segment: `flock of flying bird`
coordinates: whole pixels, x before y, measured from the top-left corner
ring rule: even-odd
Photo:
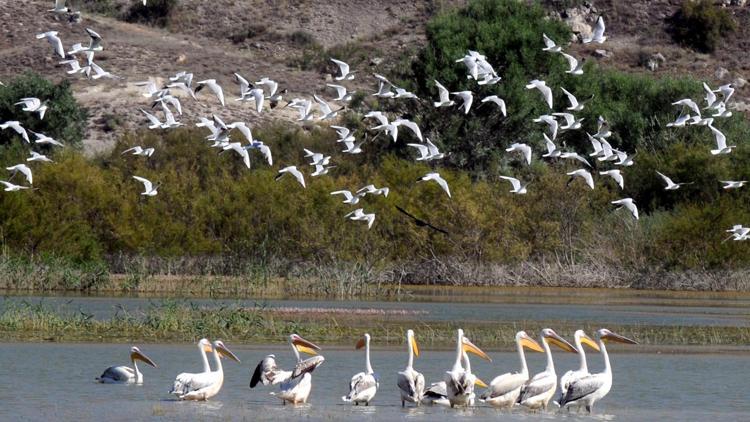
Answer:
[[[455,361],[442,380],[427,386],[423,375],[414,368],[414,358],[419,356],[420,350],[413,330],[407,330],[406,337],[408,359],[406,367],[396,375],[402,408],[408,403],[467,407],[482,403],[498,408],[510,408],[519,405],[532,410],[547,409],[559,385],[561,393],[554,402],[561,408],[585,408],[590,414],[595,403],[609,393],[612,385],[612,371],[606,347],[607,342],[638,344],[634,341],[604,328],[597,331],[595,341],[582,330],[576,330],[573,345],[550,328],[541,330],[539,343],[522,330],[516,334],[515,341],[521,367],[519,371],[505,373],[496,377],[488,385],[472,373],[469,352],[491,362],[491,358],[466,337],[462,329],[457,330]],[[286,403],[296,404],[307,403],[312,389],[312,372],[326,361],[320,354],[320,347],[296,334],[291,334],[288,340],[297,361],[292,370],[283,370],[276,364],[276,355],[269,355],[259,362],[251,377],[249,387],[279,385],[279,390],[271,393]],[[211,342],[202,338],[198,343],[203,371],[198,373],[182,373],[176,376],[171,392],[181,400],[207,400],[220,392],[224,378],[221,357],[227,357],[239,363],[239,359],[220,341]],[[349,382],[349,393],[341,398],[345,402],[369,406],[379,388],[379,378],[370,361],[370,334],[365,334],[356,344],[356,349],[365,349],[365,370],[354,375]],[[136,347],[132,347],[130,355],[132,366],[112,366],[96,379],[102,383],[143,383],[143,377],[135,361],[142,361],[156,368],[155,363]],[[579,369],[567,371],[558,381],[550,345],[579,355]],[[546,368],[532,377],[529,372],[525,356],[525,349],[546,354]],[[604,372],[590,374],[588,369],[584,345],[600,352],[604,361]],[[210,366],[206,353],[214,353],[214,370]],[[477,394],[474,386],[485,387],[484,391]],[[299,352],[312,356],[303,360]]]
[[[591,190],[595,187],[590,158],[619,167],[599,171],[599,175],[611,178],[620,188],[624,190],[623,168],[633,166],[635,155],[614,148],[607,139],[612,135],[607,120],[599,116],[596,134],[586,133],[593,149],[588,158],[574,151],[560,149],[555,143],[558,134],[570,130],[581,130],[583,119],[574,115],[585,108],[585,101],[579,101],[574,94],[561,87],[570,104],[562,111],[554,112],[553,89],[545,81],[534,79],[525,86],[540,93],[550,112],[533,120],[547,128],[543,135],[547,151],[541,157],[549,159],[577,160],[583,167],[566,173],[570,178],[568,184],[580,177]],[[195,100],[199,92],[205,89],[211,92],[222,107],[226,105],[224,90],[214,78],[193,82],[193,73],[182,71],[169,78],[168,83],[160,87],[152,80],[134,84],[144,89],[152,109],[159,106],[163,119],[157,113],[141,109],[150,129],[165,130],[185,125],[177,119],[182,115],[182,101],[172,91],[178,91]],[[726,138],[714,125],[714,120],[731,116],[726,107],[735,89],[731,84],[712,89],[704,83],[706,105],[702,110],[694,100],[687,98],[676,101],[672,104],[680,108],[680,114],[668,127],[707,126],[715,137],[716,147],[709,152],[714,155],[729,154],[735,146],[727,145]],[[205,139],[222,152],[233,151],[247,168],[251,167],[251,151],[259,151],[269,166],[273,165],[272,151],[269,145],[254,137],[250,125],[240,121],[226,123],[215,114],[210,117],[201,117],[195,125],[211,131]],[[294,98],[283,107],[298,110],[300,122],[317,121],[333,121],[352,98],[354,92],[342,84],[354,79],[357,73],[345,62],[331,58],[340,71],[326,88],[336,92],[336,96],[329,101],[316,94],[310,98]],[[67,74],[82,74],[91,79],[117,78],[94,62],[95,53],[103,50],[102,37],[92,29],[85,28],[90,39],[88,46],[76,42],[67,54],[56,30],[36,35],[38,39],[47,39],[56,54],[65,59],[59,63],[71,67]],[[383,134],[397,143],[400,134],[407,133],[418,142],[406,143],[418,153],[417,161],[429,162],[439,160],[447,156],[428,138],[423,136],[418,123],[402,118],[391,119],[385,112],[373,110],[364,114],[363,119],[376,121],[367,131],[377,133],[369,142]],[[277,82],[265,76],[253,84],[237,72],[234,77],[239,86],[239,96],[236,101],[253,102],[256,114],[264,113],[264,106],[274,110],[288,90],[280,90]],[[470,50],[465,56],[455,61],[466,66],[467,76],[481,86],[498,84],[501,78],[483,54]],[[474,101],[474,93],[468,90],[452,92],[435,80],[439,99],[433,103],[434,107],[457,107],[465,114],[469,113]],[[419,100],[416,95],[394,84],[382,75],[374,74],[379,88],[371,95],[378,98],[404,101]],[[390,188],[370,184],[354,191],[345,189],[334,191],[330,195],[342,195],[344,204],[356,205],[367,195],[388,195]],[[583,75],[583,61],[568,54],[553,40],[542,33],[543,51],[562,55],[570,66],[565,72],[574,75]],[[335,142],[344,144],[343,154],[360,154],[367,137],[357,140],[352,129],[331,124],[338,136]],[[305,149],[305,156],[314,170],[309,177],[325,176],[334,167],[331,156]],[[22,98],[19,102],[24,111],[38,113],[41,120],[47,109],[47,102],[36,98]],[[293,164],[278,169],[277,181],[288,173],[305,189],[306,185],[304,169]],[[532,164],[533,149],[528,143],[515,142],[505,150],[510,153],[518,153],[526,164]],[[449,183],[436,171],[431,171],[419,178],[417,182],[434,182],[451,198]],[[356,221],[364,221],[371,229],[377,216],[358,207],[343,217]],[[583,39],[584,43],[602,43],[606,41],[604,19],[599,17],[590,37]],[[529,182],[507,175],[500,175],[512,185],[511,193],[526,194]],[[159,185],[142,176],[134,175],[134,179],[144,185],[143,196],[154,196],[158,194]],[[503,116],[507,116],[506,102],[495,94],[480,99],[481,103],[494,104]],[[635,219],[639,218],[638,208],[632,198],[623,198],[611,202],[628,210]],[[734,240],[750,239],[750,228],[737,225],[728,231]],[[25,141],[30,142],[27,132],[18,121],[9,121],[0,125],[0,129],[13,128]],[[122,152],[148,158],[155,152],[154,148],[138,145]],[[25,163],[7,168],[14,175],[21,171],[32,185],[32,171]],[[666,191],[676,190],[687,183],[674,181],[667,175],[657,172],[664,182]],[[59,142],[42,134],[32,132],[36,137],[35,144],[63,145]],[[723,180],[723,189],[737,189],[747,184],[744,180]],[[56,0],[52,13],[70,13],[63,0]],[[18,191],[31,187],[11,183],[2,180],[6,191]],[[44,155],[32,151],[27,161],[52,161]],[[446,233],[397,207],[402,212],[418,223]],[[247,143],[232,140],[237,131]],[[83,66],[78,59],[79,54],[85,56]]]

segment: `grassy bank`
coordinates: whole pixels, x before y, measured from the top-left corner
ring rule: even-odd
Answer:
[[[586,324],[582,326],[552,321],[517,322],[503,324],[426,322],[420,321],[419,314],[398,311],[350,310],[301,311],[297,309],[267,309],[261,305],[245,308],[233,306],[210,309],[168,301],[154,305],[142,314],[118,313],[110,319],[98,320],[83,312],[72,314],[61,313],[46,305],[21,303],[8,306],[0,314],[0,334],[5,341],[76,341],[99,342],[190,342],[202,337],[220,338],[237,343],[259,343],[276,342],[286,337],[289,333],[296,332],[325,344],[348,344],[366,330],[377,338],[380,345],[401,345],[407,328],[414,328],[419,334],[420,342],[429,347],[449,347],[458,326],[468,331],[472,339],[488,348],[510,350],[516,330],[535,332],[546,326],[552,326],[563,335],[570,336],[575,329],[583,328],[590,332],[600,327]],[[630,325],[612,325],[608,328],[637,339],[641,344],[664,346],[737,346],[750,344],[750,327],[693,327]]]

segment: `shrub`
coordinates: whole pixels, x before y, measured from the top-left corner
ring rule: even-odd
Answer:
[[[178,0],[149,0],[145,6],[139,2],[134,3],[123,15],[123,21],[134,23],[141,23],[164,27],[168,24],[172,13],[178,5]]]
[[[721,39],[723,37],[736,30],[736,23],[727,9],[716,6],[713,0],[687,0],[682,3],[682,7],[670,19],[672,37],[678,42],[695,50],[708,53],[714,51]]]
[[[86,110],[78,105],[72,93],[69,82],[64,80],[58,84],[54,84],[38,75],[33,73],[27,73],[12,80],[4,87],[0,87],[0,120],[4,121],[13,120],[19,121],[24,128],[43,133],[69,145],[74,146],[79,146],[85,131],[87,114]],[[24,97],[36,97],[43,101],[48,101],[48,108],[43,119],[39,119],[39,114],[22,111],[22,107],[14,104]],[[0,145],[7,145],[15,139],[21,139],[13,130],[2,130],[0,134]],[[29,137],[33,141],[34,137],[30,132]]]

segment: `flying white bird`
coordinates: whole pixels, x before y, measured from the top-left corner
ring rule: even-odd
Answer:
[[[165,123],[163,123],[154,115],[142,109],[140,109],[141,112],[145,114],[151,124],[147,127],[150,129],[164,128],[165,127]]]
[[[76,58],[72,58],[74,59],[61,61],[57,64],[65,65],[69,65],[72,69],[66,71],[67,74],[84,73],[88,78],[90,75],[90,66],[81,67],[79,62]]]
[[[406,89],[396,87],[395,90],[395,95],[392,97],[395,99],[418,99],[419,97],[415,94],[406,90]]]
[[[445,154],[440,152],[436,145],[427,138],[426,140],[426,144],[417,144],[411,143],[406,145],[415,148],[419,151],[420,157],[416,158],[416,161],[430,161],[444,158]]]
[[[473,102],[473,93],[470,91],[462,91],[458,92],[451,92],[451,94],[458,97],[462,100],[462,104],[458,107],[464,109],[464,114],[468,114],[470,109]]]
[[[344,217],[354,221],[366,221],[368,225],[368,231],[372,226],[375,219],[375,213],[365,213],[362,207],[355,210],[345,215]]]
[[[352,100],[353,94],[357,91],[348,91],[347,88],[341,85],[331,84],[327,84],[328,87],[335,89],[337,93],[337,97],[332,100],[335,101],[341,101],[348,102]]]
[[[409,129],[417,138],[420,142],[424,142],[421,131],[419,127],[415,122],[400,118],[390,122],[396,126],[403,126]]]
[[[417,182],[424,181],[428,181],[432,180],[438,183],[438,184],[446,193],[450,199],[451,195],[447,181],[440,176],[438,172],[430,172],[418,179],[417,178]]]
[[[722,97],[722,101],[721,102],[725,104],[728,104],[729,99],[731,98],[735,91],[735,89],[734,85],[730,83],[731,84],[726,84],[721,86],[715,90],[714,91],[714,92],[719,93],[721,93]]]
[[[628,167],[634,165],[634,157],[636,156],[637,152],[631,155],[628,155],[627,153],[620,151],[615,151],[616,154],[618,158],[618,160],[614,162],[615,165]]]
[[[103,50],[103,46],[101,44],[102,39],[100,35],[91,29],[86,27],[86,31],[90,38],[88,47],[83,47],[81,43],[74,44],[68,54],[73,55],[84,52],[84,53],[88,53],[88,58],[89,64],[93,59],[93,55],[90,53],[98,52]]]
[[[88,67],[94,71],[94,75],[90,76],[92,79],[97,80],[101,78],[106,78],[113,79],[117,77],[109,72],[103,69],[97,64],[92,61]],[[86,74],[89,76],[90,72]]]
[[[144,184],[144,192],[141,193],[141,195],[146,196],[156,196],[158,192],[157,193],[158,186],[153,186],[152,182],[142,177],[137,176],[133,176],[133,180],[134,179]]]
[[[627,208],[632,214],[637,221],[639,218],[638,210],[632,198],[625,198],[613,201],[610,203],[621,206],[616,209]]]
[[[317,120],[325,120],[332,119],[336,117],[339,110],[333,111],[330,106],[326,101],[314,94],[313,97],[316,102],[317,102],[321,115]]]
[[[198,81],[197,86],[194,91],[196,94],[200,91],[205,87],[208,87],[217,97],[221,105],[225,106],[224,94],[222,89],[215,79],[208,79],[210,80]]]
[[[47,101],[42,102],[40,99],[33,97],[29,97],[27,98],[23,98],[18,102],[13,105],[23,105],[22,110],[28,112],[35,112],[39,114],[40,121],[42,120],[48,108],[47,105]]]
[[[350,68],[348,64],[342,61],[335,59],[331,58],[329,59],[339,67],[340,75],[333,78],[338,81],[345,80],[353,80],[355,75],[353,74],[356,72],[350,72]]]
[[[235,152],[239,155],[243,162],[243,163],[248,169],[251,168],[250,161],[249,153],[247,149],[242,146],[239,142],[229,142],[222,147],[222,152],[231,150]]]
[[[278,174],[275,178],[275,180],[279,180],[282,177],[287,173],[291,174],[304,188],[306,187],[304,177],[302,173],[298,170],[296,166],[289,166],[283,168],[279,170]]]
[[[502,176],[501,174],[500,178],[506,180],[510,182],[513,188],[510,192],[518,194],[527,194],[527,187],[530,182],[522,184],[520,180],[513,177],[507,176]]]
[[[53,160],[52,160],[45,155],[38,153],[34,151],[30,151],[31,155],[30,157],[25,160],[28,162],[33,162],[37,161],[44,162],[53,162]]]
[[[559,46],[551,39],[545,34],[543,32],[543,39],[545,46],[546,47],[541,50],[543,51],[547,51],[553,53],[559,53],[562,51],[560,46]]]
[[[387,187],[376,188],[374,184],[369,184],[357,190],[356,194],[364,196],[368,195],[381,195],[387,197],[390,191],[391,190]]]
[[[584,118],[576,119],[574,115],[570,113],[552,113],[553,116],[562,117],[565,121],[564,125],[559,126],[560,131],[572,130],[576,130],[581,128],[583,119]]]
[[[30,187],[26,186],[16,185],[6,181],[1,181],[0,179],[0,183],[4,185],[5,186],[4,191],[7,192],[17,191],[26,189],[30,189]]]
[[[558,131],[559,125],[554,116],[548,115],[543,115],[533,120],[533,122],[540,123],[544,123],[548,125],[550,133],[551,139],[555,141]]]
[[[543,135],[548,153],[542,155],[542,157],[549,158],[555,158],[559,157],[563,153],[557,147],[551,139],[545,134]]]
[[[46,135],[29,130],[36,138],[34,142],[36,144],[44,145],[44,144],[57,146],[64,147],[64,144]]]
[[[121,154],[122,155],[132,151],[132,155],[143,156],[148,157],[152,156],[154,152],[154,148],[144,148],[140,146],[134,146],[123,151]]]
[[[454,101],[450,100],[449,96],[450,94],[448,90],[441,84],[436,80],[434,80],[435,84],[438,89],[439,95],[439,101],[433,103],[436,108],[442,107],[446,107],[454,105],[455,103]]]
[[[724,118],[728,118],[732,116],[732,112],[731,111],[727,109],[726,104],[724,101],[719,101],[714,108],[716,112],[710,116],[713,116],[711,117]]]
[[[592,36],[588,38],[583,39],[583,43],[585,44],[593,42],[604,43],[607,38],[604,34],[605,30],[605,26],[604,21],[602,16],[599,16],[593,29]]]
[[[484,103],[491,102],[497,105],[499,108],[504,117],[507,117],[507,113],[506,104],[504,100],[500,98],[496,95],[491,95],[486,97],[481,100],[481,103]]]
[[[583,75],[583,67],[584,63],[582,59],[580,61],[573,56],[563,52],[559,52],[567,61],[569,66],[569,70],[565,70],[565,73],[576,75]]]
[[[584,105],[583,103],[579,103],[576,97],[571,93],[564,88],[560,87],[563,92],[567,97],[569,101],[570,105],[566,110],[571,111],[577,112],[582,110],[584,109]]]
[[[323,175],[328,174],[330,169],[337,167],[335,166],[331,166],[320,164],[313,164],[315,167],[315,171],[309,176],[314,177],[315,177]]]
[[[305,153],[305,158],[310,158],[311,162],[310,165],[314,166],[317,165],[328,165],[332,156],[326,156],[323,154],[314,152],[308,149],[303,149]]]
[[[19,121],[6,121],[0,125],[0,129],[4,129],[11,128],[21,136],[27,143],[30,142],[27,131],[22,126]]]
[[[545,81],[535,79],[531,81],[526,85],[526,89],[537,89],[542,95],[549,108],[552,109],[553,107],[553,101],[552,90],[547,86]]]
[[[49,9],[48,12],[51,12],[59,14],[63,14],[69,12],[70,10],[69,8],[65,6],[66,0],[55,0],[55,5],[53,9]]]
[[[620,186],[621,189],[624,189],[624,179],[620,170],[610,170],[606,171],[600,171],[600,175],[605,175],[609,176],[614,179],[616,183]]]
[[[48,32],[37,34],[35,38],[40,39],[46,38],[48,42],[53,46],[54,52],[64,59],[66,55],[63,47],[62,42],[58,36],[58,31],[48,31]]]
[[[725,185],[721,188],[726,189],[734,189],[739,188],[744,186],[747,182],[747,181],[742,180],[744,181],[720,181],[720,182]]]
[[[520,152],[523,156],[527,164],[531,165],[532,155],[532,150],[530,146],[524,143],[512,143],[509,148],[505,148],[507,152]]]
[[[12,166],[5,169],[12,172],[11,176],[9,180],[12,180],[15,175],[20,172],[24,175],[27,181],[31,185],[33,185],[33,177],[31,169],[25,164],[19,164]]]
[[[731,153],[732,149],[737,147],[734,145],[728,146],[726,142],[726,136],[720,131],[711,125],[708,125],[713,134],[715,138],[716,145],[716,149],[713,149],[710,151],[712,155],[727,154]]]
[[[584,169],[579,169],[565,174],[572,176],[567,183],[569,185],[573,181],[575,177],[579,177],[584,179],[587,185],[592,189],[594,189],[594,183],[593,178],[591,174],[588,170]]]
[[[666,184],[665,190],[675,190],[679,189],[682,185],[687,185],[692,184],[692,182],[688,183],[676,183],[672,181],[672,179],[658,171],[655,172],[663,179]]]
[[[577,160],[591,168],[591,164],[586,159],[575,152],[563,152],[560,154],[560,158],[567,159],[573,159]]]

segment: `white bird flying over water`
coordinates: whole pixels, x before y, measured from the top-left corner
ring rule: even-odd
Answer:
[[[629,210],[636,220],[640,219],[637,207],[632,198],[624,198],[610,202],[616,205],[621,205],[617,209],[625,208]]]
[[[39,114],[39,119],[42,120],[48,107],[47,106],[47,101],[42,102],[39,98],[31,97],[26,97],[28,98],[23,98],[18,102],[13,105],[21,105],[23,106],[22,110],[28,112],[35,112]]]
[[[600,175],[604,175],[609,176],[619,185],[621,189],[624,189],[624,179],[620,170],[610,170],[606,171],[600,171]]]
[[[458,107],[464,109],[464,114],[468,114],[473,102],[473,93],[470,91],[461,91],[459,92],[451,92],[451,94],[458,97],[462,99],[462,104]]]
[[[46,38],[48,42],[53,46],[54,52],[60,56],[61,58],[65,58],[66,55],[63,47],[62,42],[58,36],[58,31],[48,31],[48,32],[37,34],[35,38],[40,39]]]
[[[682,185],[687,185],[692,184],[692,182],[688,183],[676,183],[672,181],[672,179],[662,173],[658,171],[655,172],[663,179],[666,184],[665,190],[675,190],[679,189]]]
[[[537,89],[542,95],[546,103],[551,110],[553,107],[553,101],[552,90],[547,86],[545,81],[535,79],[531,81],[526,85],[526,89]]]
[[[366,221],[368,226],[368,231],[372,226],[375,219],[375,213],[365,213],[362,207],[355,210],[345,215],[344,217],[354,221]]]
[[[18,164],[13,166],[5,168],[12,173],[9,181],[12,180],[15,175],[20,172],[24,175],[27,181],[31,185],[33,185],[33,177],[31,169],[25,164]]]
[[[575,177],[579,177],[583,178],[588,186],[592,189],[594,189],[594,183],[593,178],[591,174],[588,170],[584,169],[579,169],[565,174],[572,176],[567,183],[568,185],[572,182]]]
[[[532,155],[532,150],[530,146],[524,143],[513,143],[505,150],[508,152],[520,152],[523,156],[527,164],[531,165]]]
[[[500,175],[500,179],[506,180],[510,182],[513,188],[510,192],[518,194],[527,194],[527,187],[530,182],[522,184],[520,180],[513,177]]]
[[[278,180],[286,174],[288,173],[292,175],[302,186],[304,188],[306,187],[304,177],[302,173],[298,170],[296,166],[288,166],[279,170],[278,174],[275,178],[275,180]]]
[[[447,181],[440,176],[438,172],[430,172],[418,179],[417,178],[417,182],[424,181],[428,181],[432,180],[438,183],[438,184],[446,193],[450,199],[451,195]]]
[[[544,33],[542,34],[545,47],[541,50],[543,51],[547,51],[553,53],[560,53],[561,51],[561,47],[559,46],[551,39],[545,34]]]
[[[569,70],[565,70],[565,73],[576,75],[583,75],[583,67],[584,63],[582,59],[580,61],[573,56],[563,52],[559,52],[567,61],[569,66]]]
[[[439,93],[439,101],[433,103],[436,108],[442,107],[446,107],[454,105],[455,103],[454,101],[450,100],[449,96],[450,94],[448,90],[441,84],[436,79],[434,81]]]
[[[353,80],[355,75],[353,71],[350,71],[350,66],[346,63],[342,61],[336,59],[330,58],[330,60],[337,65],[339,69],[340,75],[333,78],[338,81],[345,80]]]
[[[146,196],[156,196],[158,192],[157,193],[158,186],[154,186],[151,181],[145,178],[137,176],[133,176],[133,180],[134,179],[144,184],[144,192],[141,193],[141,195]]]
[[[596,22],[596,24],[593,30],[591,37],[583,39],[583,43],[585,44],[593,42],[604,43],[607,38],[604,34],[605,30],[605,26],[604,21],[602,16],[599,16]]]
[[[17,133],[28,143],[30,142],[26,129],[17,121],[6,121],[0,125],[0,129],[4,129],[11,128]]]
[[[481,103],[486,103],[490,102],[496,104],[499,108],[504,117],[507,117],[507,113],[506,104],[504,100],[500,98],[496,95],[491,95],[486,97],[481,100]]]
[[[220,85],[216,81],[215,79],[207,79],[209,80],[198,81],[197,86],[194,91],[196,94],[200,91],[205,87],[208,87],[217,97],[221,105],[225,107],[225,103],[223,91]]]

